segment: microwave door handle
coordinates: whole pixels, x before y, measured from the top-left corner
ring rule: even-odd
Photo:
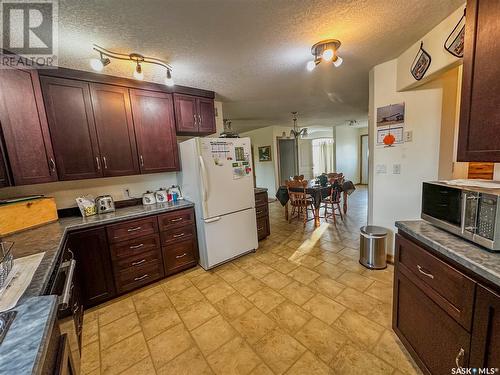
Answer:
[[[463,192],[462,195],[462,200],[461,219],[461,231],[462,235],[465,234],[465,222],[466,216],[467,202],[467,198],[468,196],[466,192]]]
[[[60,266],[64,268],[68,268],[67,274],[62,294],[60,297],[59,310],[66,310],[69,306],[69,302],[71,295],[71,291],[73,283],[73,279],[74,271],[76,266],[76,262],[73,258],[72,260],[65,262]]]

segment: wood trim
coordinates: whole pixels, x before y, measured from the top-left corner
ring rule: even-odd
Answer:
[[[97,83],[101,83],[125,87],[134,89],[138,89],[156,91],[168,93],[176,93],[197,96],[211,99],[215,99],[215,92],[207,90],[178,85],[176,85],[172,88],[161,84],[150,82],[139,81],[132,79],[85,71],[84,71],[60,67],[57,69],[43,69],[39,70],[39,75],[63,78],[67,78],[89,82]]]
[[[367,137],[368,139],[369,135],[367,134],[362,134],[364,135],[360,135],[359,154],[359,184],[362,185],[366,185],[362,183],[363,179],[362,168],[363,156],[363,152],[362,147],[363,137]],[[369,147],[369,139],[368,141],[368,149]],[[368,177],[367,175],[367,179],[368,181]]]

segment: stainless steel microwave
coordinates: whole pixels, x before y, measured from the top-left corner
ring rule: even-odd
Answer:
[[[500,183],[482,181],[476,182],[472,180],[456,180],[452,181],[424,182],[422,197],[422,218],[434,225],[489,249],[493,251],[500,251]]]

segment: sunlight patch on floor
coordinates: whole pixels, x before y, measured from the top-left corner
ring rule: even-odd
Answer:
[[[304,240],[302,244],[298,247],[297,251],[292,254],[288,259],[293,262],[299,261],[303,256],[311,252],[314,247],[328,228],[331,225],[327,223],[323,223],[312,232],[310,238]]]

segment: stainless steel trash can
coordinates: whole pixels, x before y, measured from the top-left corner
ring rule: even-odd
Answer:
[[[364,266],[371,269],[384,269],[387,267],[386,250],[386,240],[388,232],[386,228],[375,226],[368,225],[370,226],[364,226],[360,228],[360,257],[359,262]]]

